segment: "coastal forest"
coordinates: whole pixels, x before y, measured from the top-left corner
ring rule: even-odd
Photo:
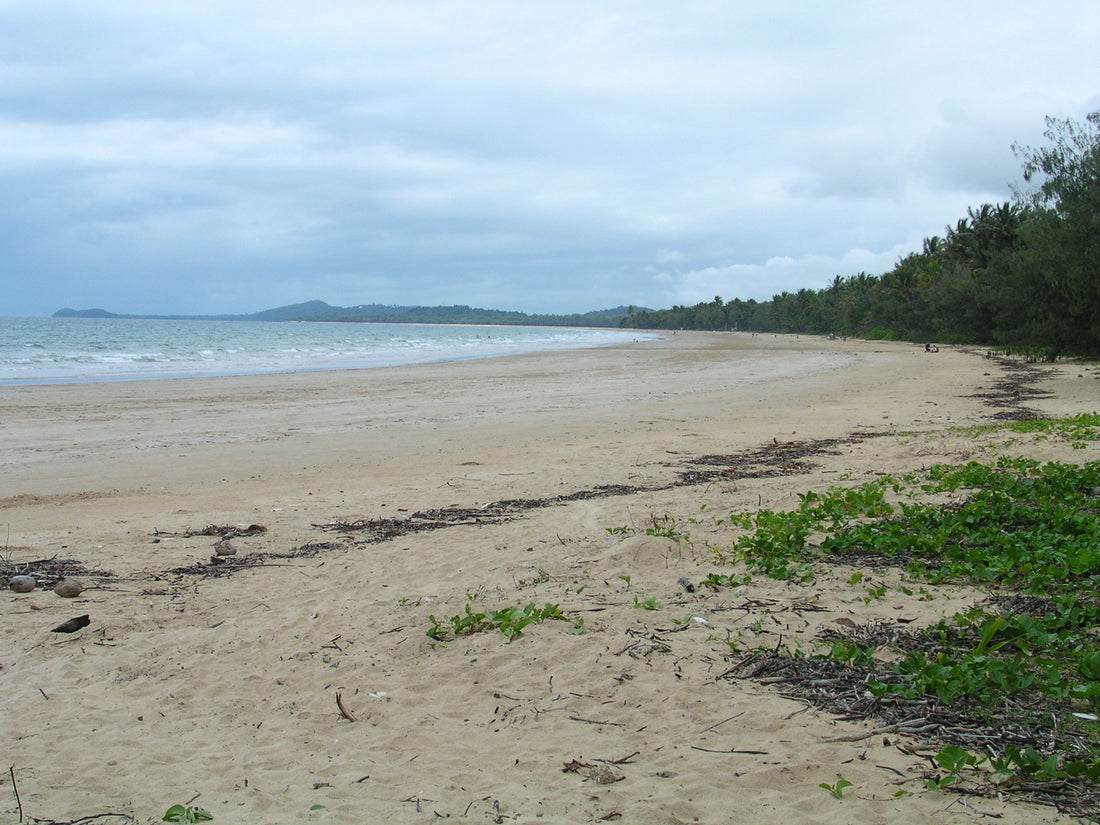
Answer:
[[[1046,118],[1048,144],[1038,148],[1013,145],[1014,154],[1023,161],[1022,182],[1014,186],[1012,201],[972,207],[941,235],[924,238],[922,250],[902,257],[892,270],[880,275],[858,274],[834,277],[825,289],[781,293],[766,301],[715,298],[712,302],[661,310],[628,309],[622,327],[653,329],[729,330],[839,335],[869,338],[984,345],[1052,360],[1062,355],[1100,357],[1100,110],[1089,114],[1084,122]]]

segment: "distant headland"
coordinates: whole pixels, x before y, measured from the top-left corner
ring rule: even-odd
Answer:
[[[118,314],[99,308],[76,310],[66,307],[52,314],[56,318],[190,320],[293,322],[309,321],[322,322],[473,324],[555,326],[619,327],[621,320],[632,313],[633,307],[622,307],[568,315],[546,314],[529,314],[521,312],[475,308],[465,305],[427,307],[371,304],[348,307],[331,306],[320,299],[247,314],[197,315]]]

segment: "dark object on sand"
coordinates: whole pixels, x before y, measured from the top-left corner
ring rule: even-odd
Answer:
[[[678,580],[678,584],[688,593],[695,593],[695,587],[686,577],[682,577]]]
[[[51,632],[60,633],[73,633],[89,625],[90,621],[89,615],[85,614],[71,619],[53,628]]]

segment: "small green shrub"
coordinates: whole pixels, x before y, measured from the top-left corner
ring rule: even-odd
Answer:
[[[843,798],[844,789],[854,786],[852,782],[841,778],[835,783],[831,785],[827,783],[820,783],[819,787],[827,791],[833,796],[838,799]]]
[[[161,821],[180,823],[195,823],[213,820],[212,815],[204,810],[199,808],[177,804],[170,807],[163,816]]]
[[[461,636],[496,629],[511,641],[520,636],[527,626],[549,620],[569,621],[558,605],[547,603],[540,609],[532,602],[522,608],[513,606],[483,612],[474,610],[472,606],[473,599],[469,598],[463,613],[441,621],[433,615],[429,616],[430,626],[425,635],[438,641],[449,641]],[[579,627],[583,628],[583,619]]]

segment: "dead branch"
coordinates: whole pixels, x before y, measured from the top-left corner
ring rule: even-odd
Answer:
[[[341,715],[350,722],[354,722],[358,721],[357,718],[348,711],[343,702],[341,693],[337,692],[335,696],[336,703]]]

